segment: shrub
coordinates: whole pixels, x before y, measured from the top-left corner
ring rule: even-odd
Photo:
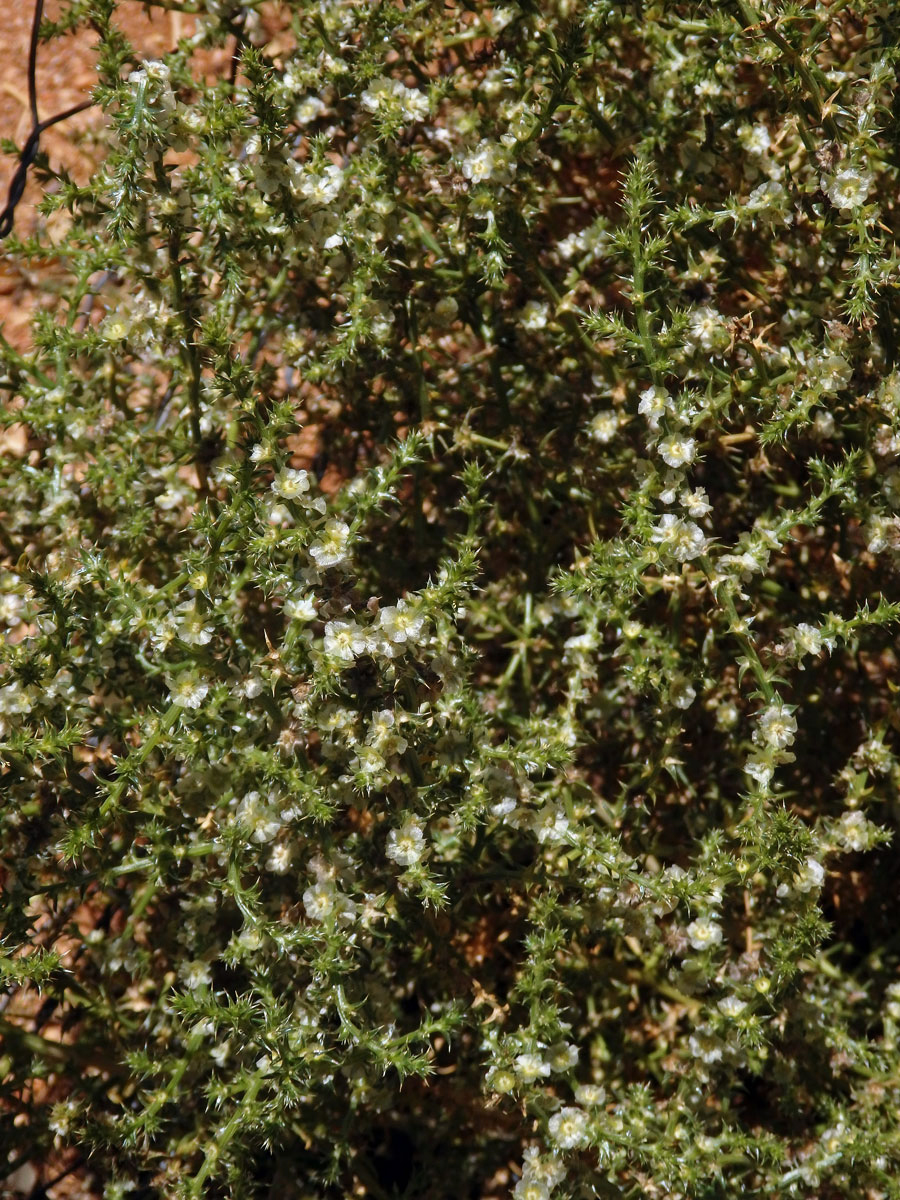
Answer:
[[[67,234],[7,243],[22,260],[58,255],[69,282],[35,324],[33,351],[2,350],[3,422],[28,434],[2,458],[2,716],[3,1142],[14,1182],[28,1163],[81,1170],[104,1197],[697,1197],[899,1197],[900,983],[896,913],[898,549],[900,545],[897,16],[882,2],[509,3],[149,1],[149,11],[201,14],[163,61],[144,61],[116,26],[116,0],[70,0],[48,35],[89,21],[100,35],[96,99],[109,119],[103,161],[86,187],[44,166],[46,208],[71,214]],[[209,77],[200,55],[234,46],[233,79]]]

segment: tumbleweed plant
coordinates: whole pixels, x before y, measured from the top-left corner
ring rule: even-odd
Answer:
[[[900,18],[880,0],[545,0],[147,1],[155,20],[180,11],[184,36],[162,59],[146,59],[118,28],[116,0],[63,0],[43,37],[87,26],[97,34],[96,103],[106,115],[96,172],[85,186],[38,159],[50,224],[3,243],[10,263],[57,260],[65,284],[35,319],[30,350],[0,349],[4,449],[0,463],[0,974],[0,1167],[12,1195],[65,1174],[92,1197],[428,1200],[726,1200],[734,1197],[881,1200],[900,1197],[900,933],[898,929],[900,514]],[[217,50],[233,61],[218,74],[202,65]]]

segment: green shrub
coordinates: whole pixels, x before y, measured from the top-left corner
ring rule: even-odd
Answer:
[[[103,161],[87,187],[44,169],[46,208],[72,214],[63,241],[8,241],[13,257],[59,256],[68,283],[35,324],[33,353],[2,349],[3,423],[25,427],[28,445],[0,462],[3,980],[0,1140],[14,1182],[28,1163],[78,1167],[104,1197],[645,1198],[900,1197],[900,941],[896,928],[900,435],[897,12],[888,2],[613,2],[483,3],[149,0],[148,10],[203,14],[165,61],[144,61],[116,27],[116,0],[68,0],[53,33],[89,21],[100,35],[97,98],[109,118]],[[198,52],[235,46],[235,80],[208,76]]]

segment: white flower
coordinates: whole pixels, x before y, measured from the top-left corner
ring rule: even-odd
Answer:
[[[757,732],[753,735],[757,741],[762,740],[768,745],[780,750],[785,748],[793,742],[797,726],[796,720],[784,705],[779,703],[770,706],[760,715]]]
[[[852,167],[845,167],[832,176],[822,178],[821,187],[833,205],[843,212],[850,212],[863,204],[868,196],[873,180],[871,173]]]
[[[691,317],[690,330],[688,337],[689,344],[703,350],[720,350],[727,346],[729,338],[720,314],[710,307],[704,306],[695,310]]]
[[[704,553],[708,543],[702,531],[695,523],[681,519],[673,514],[663,514],[658,525],[654,527],[651,537],[652,541],[659,544],[679,562],[689,561]]]
[[[194,960],[183,963],[179,970],[179,974],[187,989],[192,991],[202,987],[208,987],[211,982],[211,976],[209,964],[200,960]]]
[[[305,891],[302,898],[307,915],[313,920],[323,922],[333,919],[348,921],[355,916],[357,907],[354,902],[337,890],[333,882],[321,877]]]
[[[578,1047],[571,1043],[560,1043],[549,1050],[546,1056],[546,1061],[550,1063],[552,1070],[558,1072],[564,1072],[577,1065],[579,1057]]]
[[[346,524],[338,520],[330,519],[326,523],[323,531],[317,540],[310,545],[309,550],[310,556],[319,568],[337,565],[344,561],[347,556],[347,550],[350,534],[350,529]]]
[[[686,680],[682,678],[676,678],[672,683],[670,687],[670,697],[674,705],[681,710],[686,710],[691,706],[696,698],[696,689]]]
[[[769,149],[771,145],[771,137],[767,127],[761,123],[753,126],[744,123],[738,131],[738,137],[743,147],[748,153],[759,156],[764,155]]]
[[[787,197],[786,190],[780,182],[769,180],[752,189],[746,203],[746,208],[753,211],[757,211],[780,207]]]
[[[525,1175],[517,1183],[513,1192],[514,1200],[549,1200],[550,1192],[546,1184],[542,1181],[531,1176]]]
[[[310,621],[316,619],[317,613],[314,596],[309,593],[298,593],[285,599],[283,606],[283,611],[288,618],[301,621]]]
[[[691,1034],[688,1040],[688,1046],[692,1055],[707,1064],[711,1064],[721,1060],[723,1056],[723,1044],[709,1028],[701,1028]]]
[[[481,141],[476,149],[462,160],[461,168],[464,177],[474,183],[484,182],[492,179],[501,182],[509,182],[516,169],[516,164],[502,145],[485,140]]]
[[[373,746],[364,746],[357,747],[357,752],[353,760],[353,767],[363,774],[372,777],[379,776],[385,769],[385,760],[381,753]]]
[[[286,499],[297,499],[310,489],[309,475],[308,471],[285,468],[279,472],[271,485],[271,490],[280,497]]]
[[[413,643],[419,638],[425,623],[425,616],[417,609],[401,598],[396,605],[382,608],[379,613],[379,625],[382,632],[390,642],[402,644]]]
[[[492,1089],[497,1092],[503,1094],[508,1094],[514,1090],[516,1085],[515,1074],[506,1068],[498,1067],[492,1070],[488,1077],[488,1082]]]
[[[825,1130],[822,1134],[820,1139],[824,1152],[828,1155],[835,1155],[841,1148],[846,1136],[846,1130],[844,1126],[840,1124],[838,1126]]]
[[[794,633],[794,645],[801,654],[809,653],[817,656],[821,651],[823,646],[822,634],[818,629],[806,623],[800,623]]]
[[[352,661],[358,655],[364,653],[367,647],[367,638],[364,630],[353,621],[331,621],[326,624],[324,632],[324,647],[326,655],[345,661]]]
[[[209,684],[203,680],[197,671],[191,670],[180,675],[169,686],[171,703],[193,709],[198,709],[209,691]]]
[[[588,1107],[597,1107],[603,1104],[606,1099],[606,1091],[602,1086],[593,1084],[581,1084],[575,1090],[575,1097],[579,1104]]]
[[[712,510],[712,506],[708,501],[707,494],[704,488],[696,488],[691,491],[686,489],[680,493],[679,498],[680,503],[691,517],[698,518],[705,516]]]
[[[843,847],[850,851],[859,852],[868,848],[869,842],[869,824],[864,814],[856,809],[843,814],[835,828],[835,834],[838,841]]]
[[[747,1002],[734,995],[730,995],[721,999],[717,1002],[717,1006],[720,1012],[725,1016],[732,1019],[737,1017],[743,1012],[746,1007]]]
[[[651,385],[640,394],[640,402],[638,406],[638,412],[647,418],[650,429],[655,433],[658,429],[660,420],[667,410],[673,409],[674,405],[671,395],[663,389],[655,385]]]
[[[661,456],[668,466],[678,468],[689,465],[693,462],[696,452],[696,442],[694,438],[669,435],[661,440],[658,447]]]
[[[549,1063],[545,1061],[541,1055],[534,1053],[522,1053],[517,1056],[514,1064],[517,1075],[526,1083],[533,1082],[540,1078],[549,1076],[552,1069]]]
[[[714,921],[707,917],[702,917],[695,920],[688,926],[686,931],[691,945],[695,950],[705,950],[721,943],[723,935],[721,927]]]
[[[13,628],[21,623],[21,613],[25,605],[24,597],[16,593],[8,592],[0,594],[0,623],[8,628]]]
[[[298,164],[292,159],[288,165],[292,175],[291,184],[292,190],[305,198],[315,205],[322,207],[332,204],[339,194],[343,181],[343,170],[334,163],[326,163],[320,172]]]
[[[271,802],[262,798],[258,791],[250,791],[240,801],[236,810],[236,819],[249,833],[251,840],[258,844],[270,842],[277,836],[282,827],[282,823]]]
[[[184,642],[191,645],[207,645],[213,637],[213,629],[205,623],[205,614],[198,609],[193,602],[188,601],[178,606],[176,611],[178,615],[177,626],[177,635]]]
[[[381,111],[387,115],[396,115],[408,121],[422,121],[428,116],[429,106],[427,97],[417,89],[408,88],[397,79],[383,77],[373,81],[362,95],[361,104],[368,111],[374,113]]]
[[[575,1149],[585,1146],[587,1141],[588,1116],[581,1109],[573,1107],[564,1107],[549,1120],[549,1131],[558,1145],[563,1149]]]
[[[276,874],[285,874],[290,868],[293,856],[291,848],[288,843],[279,843],[272,850],[269,858],[267,862],[267,869]]]
[[[531,332],[538,331],[546,327],[548,320],[548,305],[530,299],[524,306],[520,313],[520,317],[523,328]]]
[[[294,111],[294,118],[298,125],[304,126],[316,119],[325,111],[325,105],[317,96],[309,95],[299,101]],[[285,81],[289,77],[285,74]]]
[[[796,890],[805,893],[819,889],[822,885],[825,875],[824,866],[813,858],[807,858],[806,863],[794,876],[793,885]]]
[[[389,835],[386,852],[388,857],[402,866],[411,866],[419,861],[425,849],[425,838],[420,825],[414,818],[410,818],[399,830],[392,830]]]
[[[614,410],[603,410],[595,415],[590,424],[590,438],[602,444],[608,444],[616,434],[618,427],[618,416]]]
[[[878,554],[890,547],[896,548],[900,543],[900,522],[894,517],[887,517],[877,514],[872,519],[867,530],[867,550],[872,554]]]
[[[822,391],[829,394],[838,392],[848,384],[852,376],[852,367],[842,355],[832,353],[815,360],[810,365],[812,378]]]
[[[750,759],[745,764],[744,771],[752,777],[762,788],[766,788],[770,782],[774,771],[773,766],[768,762],[761,759]]]

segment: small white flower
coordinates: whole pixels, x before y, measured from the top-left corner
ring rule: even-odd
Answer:
[[[838,841],[843,847],[850,851],[859,852],[867,849],[870,841],[869,830],[869,824],[864,814],[856,809],[843,814],[835,828],[835,834]]]
[[[373,81],[362,95],[361,104],[368,111],[372,113],[382,112],[386,115],[397,115],[408,122],[423,121],[429,114],[429,105],[427,97],[420,90],[408,88],[399,81],[393,78],[382,77]]]
[[[686,931],[691,945],[696,950],[706,950],[721,943],[723,936],[721,927],[714,921],[707,917],[702,917],[695,920],[688,926]]]
[[[288,618],[304,622],[314,620],[317,615],[314,595],[308,593],[298,593],[284,600],[283,611]]]
[[[349,920],[355,916],[357,906],[354,902],[337,890],[334,883],[324,878],[319,878],[316,883],[305,890],[302,898],[305,910],[310,919],[320,922],[326,922],[330,919]]]
[[[563,1149],[573,1149],[580,1148],[587,1144],[588,1138],[588,1116],[581,1109],[573,1107],[564,1107],[549,1120],[549,1130],[556,1143]]]
[[[268,843],[276,837],[282,828],[282,822],[272,804],[256,791],[250,791],[240,800],[235,813],[236,819],[248,832],[252,841],[258,844]]]
[[[198,709],[209,691],[209,684],[201,678],[198,672],[192,670],[181,674],[169,685],[171,703],[193,709]]]
[[[852,167],[846,167],[829,177],[823,177],[821,184],[823,190],[833,205],[843,212],[850,212],[862,205],[868,196],[873,180],[871,173]]]
[[[364,653],[367,647],[367,638],[364,630],[353,621],[331,621],[326,624],[324,632],[324,647],[326,655],[348,662],[353,661],[356,656]]]
[[[547,1052],[546,1061],[550,1063],[552,1070],[556,1072],[564,1072],[577,1065],[579,1057],[578,1047],[571,1043],[561,1043],[554,1046]]]
[[[191,645],[207,645],[213,637],[213,629],[206,624],[205,614],[199,610],[193,602],[188,601],[179,606],[176,611],[178,615],[177,624],[177,635],[184,642]]]
[[[303,127],[319,117],[325,110],[325,105],[317,96],[309,95],[299,101],[294,111],[294,117],[297,124]]]
[[[674,409],[674,403],[670,393],[655,385],[651,385],[640,394],[640,402],[638,406],[638,413],[646,417],[650,429],[654,432],[658,430],[660,420],[666,411]]]
[[[780,750],[792,744],[797,727],[796,720],[786,707],[779,703],[770,706],[760,715],[755,740],[762,741],[766,744]]]
[[[338,565],[346,559],[350,530],[346,524],[338,520],[331,519],[326,522],[324,529],[317,540],[310,545],[309,554],[319,568]]]
[[[746,1007],[747,1002],[734,995],[730,995],[721,999],[717,1002],[717,1006],[720,1012],[725,1016],[732,1019],[736,1018],[743,1012]]]
[[[293,858],[293,854],[289,843],[279,843],[272,850],[269,858],[267,862],[267,869],[276,874],[285,874],[290,868]]]
[[[16,593],[9,592],[0,594],[0,624],[12,629],[21,623],[21,614],[25,604],[24,598]]]
[[[822,633],[816,628],[806,623],[800,623],[795,630],[793,639],[795,647],[802,654],[810,654],[817,655],[821,652],[823,645]]]
[[[510,157],[504,146],[483,139],[476,148],[462,160],[461,168],[463,176],[475,184],[492,180],[499,182],[509,182],[516,169],[516,163]]]
[[[722,318],[720,314],[710,307],[704,306],[695,310],[691,317],[690,328],[688,339],[690,345],[702,350],[720,350],[728,345],[729,337]]]
[[[606,1099],[606,1091],[602,1086],[594,1084],[581,1084],[575,1090],[575,1097],[579,1104],[586,1107],[598,1107],[604,1103]]]
[[[670,690],[670,697],[673,703],[678,709],[685,710],[691,706],[696,698],[696,689],[686,680],[682,678],[677,678],[671,683]]]
[[[842,355],[832,353],[815,360],[810,365],[812,379],[824,393],[831,394],[837,392],[846,387],[852,377],[852,367]]]
[[[529,1083],[550,1075],[552,1068],[541,1055],[534,1053],[521,1053],[515,1059],[515,1067],[516,1073],[524,1082]]]
[[[823,1149],[826,1155],[833,1155],[839,1152],[846,1137],[846,1130],[844,1126],[840,1124],[833,1128],[826,1129],[821,1135],[820,1140]]]
[[[391,642],[399,644],[413,643],[419,638],[425,623],[425,617],[418,609],[401,599],[395,606],[387,606],[379,611],[379,627],[387,639]]]
[[[793,885],[796,890],[805,893],[820,889],[825,879],[824,866],[813,858],[807,858],[806,862],[794,876]]]
[[[284,499],[297,499],[308,491],[310,487],[309,475],[308,471],[285,468],[279,472],[271,485],[271,489],[275,494]]]
[[[664,548],[679,562],[689,561],[703,554],[707,547],[707,541],[701,529],[693,522],[685,521],[673,514],[664,514],[661,518],[659,524],[653,528],[651,540]]]
[[[691,1034],[688,1040],[688,1046],[692,1055],[705,1063],[710,1064],[721,1061],[723,1054],[723,1044],[709,1028],[701,1028]]]
[[[758,783],[761,788],[767,788],[774,772],[773,766],[767,761],[760,759],[749,759],[744,766],[744,771],[748,774]]]
[[[679,468],[689,465],[693,462],[696,452],[696,442],[694,438],[675,435],[669,435],[661,440],[658,446],[659,452],[666,464],[673,468]]]
[[[385,760],[381,753],[373,746],[359,746],[353,760],[353,767],[363,774],[373,778],[380,775],[385,770]]]
[[[787,200],[787,193],[783,185],[779,181],[768,180],[752,190],[746,202],[746,208],[753,211],[761,211],[774,208],[778,208]]]
[[[738,131],[738,137],[743,147],[748,153],[758,156],[764,155],[771,148],[771,137],[767,127],[761,123],[753,126],[744,123]]]
[[[691,490],[685,490],[680,493],[679,501],[690,517],[700,518],[712,511],[712,506],[708,501],[707,493],[702,487]]]
[[[613,410],[603,410],[595,415],[590,424],[590,437],[595,441],[601,444],[607,444],[613,440],[618,428],[618,414]]]
[[[200,960],[194,960],[184,963],[179,969],[179,975],[188,990],[193,991],[203,987],[208,987],[211,982],[211,974],[209,964]]]
[[[549,309],[547,305],[530,299],[524,306],[520,314],[521,323],[524,329],[531,332],[535,332],[545,328],[548,322]]]
[[[292,190],[319,207],[324,207],[333,203],[340,191],[343,183],[343,170],[334,163],[326,163],[320,172],[290,160],[291,182]]]
[[[514,1189],[513,1194],[515,1200],[549,1200],[550,1192],[546,1184],[542,1181],[531,1176],[526,1175],[519,1180]]]
[[[398,830],[393,830],[389,833],[386,853],[388,857],[402,866],[412,866],[420,860],[425,849],[425,839],[420,824],[412,817]]]

